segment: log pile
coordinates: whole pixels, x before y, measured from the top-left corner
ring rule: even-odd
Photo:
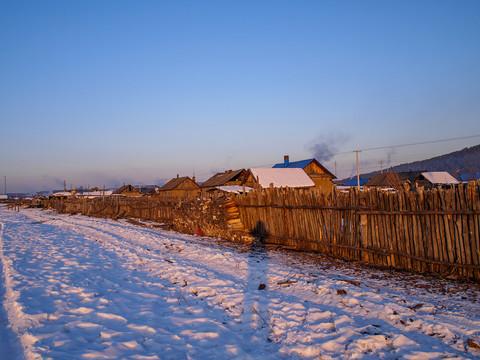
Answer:
[[[252,239],[244,232],[244,228],[239,216],[239,211],[234,202],[227,198],[223,197],[221,198],[183,202],[175,207],[175,218],[173,222],[173,226],[174,230],[184,233],[217,237],[233,241],[248,241]]]

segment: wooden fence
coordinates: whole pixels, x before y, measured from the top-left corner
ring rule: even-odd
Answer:
[[[300,250],[315,251],[364,263],[418,272],[457,276],[480,280],[480,243],[479,239],[480,217],[480,182],[472,182],[452,189],[414,190],[407,189],[389,192],[372,188],[361,192],[354,188],[347,192],[335,191],[329,196],[313,191],[297,191],[281,189],[270,189],[253,192],[246,196],[237,196],[233,199],[237,205],[244,227],[268,242]]]
[[[192,233],[199,227],[207,236],[218,236],[233,240],[248,239],[245,233],[253,234],[267,242],[298,250],[314,251],[378,266],[389,267],[422,273],[431,273],[480,280],[480,181],[450,189],[416,190],[404,189],[388,192],[372,188],[360,191],[355,188],[345,192],[337,190],[328,195],[314,191],[271,189],[253,191],[246,195],[233,196],[233,203],[213,200],[182,202],[178,199],[166,198],[135,198],[107,197],[96,199],[84,199],[72,198],[45,200],[44,207],[51,207],[61,212],[113,218],[132,217],[173,224],[181,231]]]
[[[232,211],[236,208],[234,203],[224,197],[215,199],[193,200],[185,200],[185,198],[163,197],[114,197],[109,196],[92,199],[74,197],[64,198],[55,198],[44,200],[41,204],[43,208],[51,208],[61,213],[76,214],[113,219],[124,218],[134,218],[164,223],[163,228],[170,229],[189,234],[202,234],[206,236],[218,237],[233,241],[244,241],[248,238],[243,231],[238,212]]]
[[[112,197],[110,196],[91,199],[82,198],[55,198],[44,201],[44,208],[53,208],[60,212],[73,214],[78,213],[83,215],[116,219],[124,217],[138,218],[165,223],[172,223],[174,219],[174,207],[179,204],[179,200],[172,198],[144,198]]]

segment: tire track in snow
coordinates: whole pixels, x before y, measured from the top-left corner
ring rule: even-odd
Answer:
[[[22,311],[21,305],[17,302],[19,294],[13,290],[12,285],[11,268],[4,254],[4,241],[3,237],[5,226],[4,222],[0,222],[0,272],[2,279],[0,286],[0,296],[2,305],[0,309],[0,326],[4,327],[6,331],[0,331],[0,360],[31,359],[35,359],[39,355],[31,350],[31,344],[28,333],[25,333],[25,328],[17,324],[23,324],[23,318],[25,315]]]
[[[109,232],[102,228],[93,228],[88,222],[80,224],[77,220],[72,224],[72,219],[67,219],[66,223],[57,218],[49,224],[42,223],[42,226],[51,226],[60,229],[59,231],[53,229],[48,231],[57,233],[71,231],[80,226],[81,232],[74,231],[90,242],[96,242],[95,247],[103,247],[107,251],[118,255],[128,261],[123,261],[123,265],[130,271],[137,267],[136,260],[134,253],[129,247],[128,241],[124,239],[126,233],[130,231],[125,231],[116,238],[111,236]],[[204,301],[195,301],[195,295],[189,293],[191,305],[188,310],[192,316],[203,316],[214,324],[216,329],[215,332],[228,334],[231,342],[243,345],[243,352],[252,352],[257,347],[250,345],[258,345],[258,339],[252,344],[249,338],[245,338],[243,334],[233,331],[224,323],[222,317],[218,318],[218,312],[209,310]],[[184,289],[172,285],[176,284],[166,284],[161,290],[171,293],[170,299],[178,300],[178,293],[182,293]],[[149,283],[142,281],[143,275],[139,275],[138,279],[135,278],[129,279],[132,283],[136,283],[140,286],[149,287]],[[207,298],[209,294],[205,293],[205,289],[199,288],[202,291],[197,295]],[[119,305],[118,309],[124,309],[124,312],[131,312],[131,309],[127,309],[124,305]],[[57,240],[48,240],[50,244],[59,243]],[[171,239],[165,239],[172,245]],[[165,266],[165,261],[159,262]],[[70,332],[70,326],[65,330]],[[179,300],[179,305],[184,305]],[[169,279],[169,277],[165,277],[162,279]],[[57,256],[52,253],[52,257]],[[147,290],[143,289],[144,293]],[[205,336],[210,336],[206,333]],[[66,228],[73,227],[69,229]],[[133,285],[128,286],[133,287]]]

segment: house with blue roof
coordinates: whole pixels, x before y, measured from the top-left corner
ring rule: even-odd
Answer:
[[[469,173],[465,173],[460,175],[460,179],[462,182],[466,182],[480,180],[480,173],[471,174]]]
[[[343,182],[343,186],[358,186],[358,180],[355,176],[354,178],[352,178],[348,181],[344,183]],[[359,178],[360,186],[363,186],[366,181],[370,179],[368,178]]]
[[[290,162],[288,155],[284,155],[284,163],[279,163],[274,165],[273,168],[300,168],[304,170],[314,183],[315,187],[325,192],[331,192],[334,186],[333,179],[336,179],[335,175],[334,175],[314,158],[298,161]]]

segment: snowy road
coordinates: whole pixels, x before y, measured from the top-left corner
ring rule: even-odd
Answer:
[[[223,359],[237,358],[242,359],[331,359],[399,359],[480,358],[480,351],[471,346],[480,342],[480,292],[477,286],[367,269],[310,255],[294,254],[258,247],[230,244],[220,240],[196,237],[131,224],[127,222],[65,215],[34,209],[23,209],[17,214],[0,205],[0,249],[2,277],[0,292],[3,306],[0,310],[0,359]]]

